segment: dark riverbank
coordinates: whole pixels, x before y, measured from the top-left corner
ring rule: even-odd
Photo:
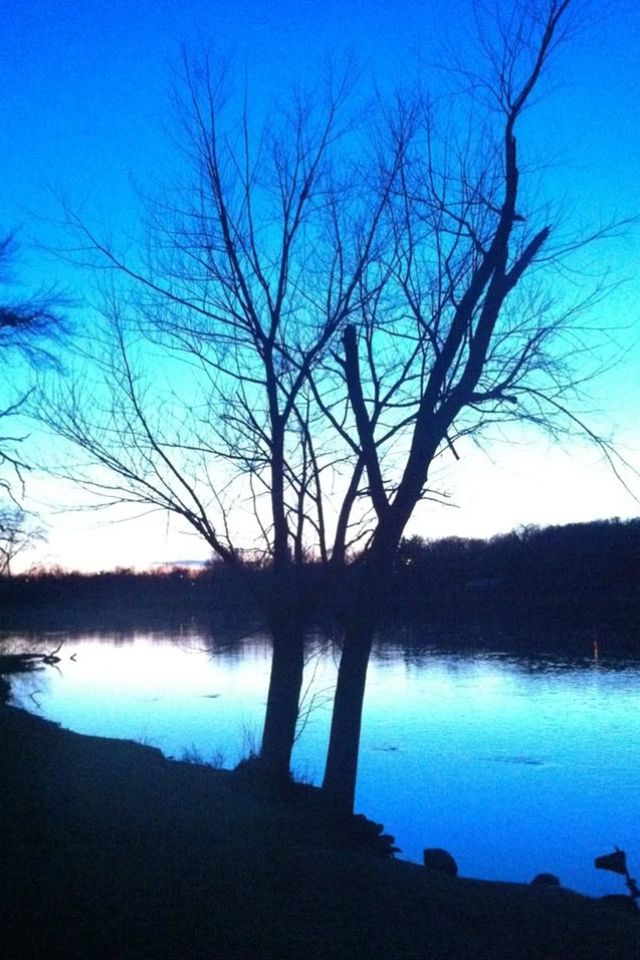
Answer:
[[[158,751],[136,744],[77,735],[16,709],[0,706],[1,777],[2,921],[4,960],[116,958],[120,960],[214,958],[329,960],[421,958],[432,960],[552,960],[618,960],[640,956],[640,920],[605,904],[567,891],[461,879],[453,880],[402,861],[383,858],[365,850],[357,832],[329,820],[314,789],[301,788],[278,800],[239,774],[165,760]]]

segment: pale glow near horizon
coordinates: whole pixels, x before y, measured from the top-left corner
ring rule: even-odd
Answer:
[[[433,539],[451,536],[470,538],[488,538],[529,524],[544,526],[616,518],[627,519],[640,515],[640,507],[592,447],[583,444],[573,447],[570,454],[558,444],[503,444],[499,451],[492,447],[493,462],[486,454],[470,446],[459,463],[450,463],[446,469],[433,470],[433,488],[451,493],[449,506],[426,501],[419,505],[405,533]],[[212,551],[199,535],[180,525],[177,519],[158,512],[132,519],[121,519],[123,510],[116,508],[51,514],[46,542],[23,554],[15,564],[14,572],[24,571],[34,564],[93,572],[121,567],[145,570],[167,563],[209,560]],[[51,481],[44,477],[31,488],[44,496],[50,489]],[[142,512],[133,508],[128,515]]]

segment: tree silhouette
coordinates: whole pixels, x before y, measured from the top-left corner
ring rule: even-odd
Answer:
[[[405,101],[388,119],[388,141],[401,146],[402,163],[388,215],[395,240],[383,296],[368,299],[359,324],[350,321],[343,327],[341,369],[348,408],[342,433],[364,464],[376,522],[360,566],[358,586],[347,621],[334,704],[324,788],[339,809],[353,809],[367,664],[374,632],[405,526],[427,491],[428,478],[435,459],[446,451],[456,456],[459,437],[478,433],[496,421],[528,421],[559,431],[561,414],[570,426],[581,422],[569,407],[575,381],[570,354],[577,346],[570,329],[577,305],[561,309],[544,285],[543,262],[559,258],[550,245],[553,223],[540,216],[538,205],[522,188],[516,129],[563,34],[570,0],[548,0],[533,4],[514,4],[490,22],[479,21],[480,41],[487,67],[484,72],[465,67],[460,74],[468,97],[470,128],[442,133],[434,108],[408,109]]]
[[[262,764],[280,777],[288,774],[303,673],[303,636],[318,588],[330,592],[357,548],[359,554],[344,601],[345,632],[323,788],[338,809],[353,808],[363,699],[371,642],[407,523],[428,490],[432,462],[447,451],[457,457],[459,440],[499,421],[527,421],[559,431],[563,421],[599,442],[573,409],[572,325],[583,304],[555,304],[542,267],[569,251],[552,248],[553,223],[521,186],[516,131],[564,30],[570,0],[514,3],[491,24],[477,20],[484,70],[464,66],[450,123],[443,123],[433,105],[413,92],[387,104],[381,95],[361,116],[348,113],[348,85],[327,81],[319,101],[295,93],[284,112],[270,115],[256,136],[246,105],[238,123],[227,123],[224,74],[186,63],[178,139],[191,174],[146,205],[146,237],[139,251],[126,257],[67,209],[76,237],[75,254],[108,277],[98,335],[82,347],[90,362],[77,381],[65,384],[41,408],[42,419],[80,450],[89,470],[76,460],[66,473],[112,503],[134,503],[180,516],[229,566],[262,559],[272,576],[263,601],[273,640],[273,660],[262,748]]]
[[[0,576],[10,576],[12,563],[18,555],[35,543],[44,539],[44,533],[41,527],[37,526],[22,509],[13,505],[0,508]]]
[[[8,422],[24,408],[29,391],[17,385],[9,396],[10,372],[12,368],[27,365],[33,368],[55,365],[57,361],[52,348],[66,328],[59,309],[63,302],[59,294],[51,290],[25,296],[16,294],[14,271],[18,248],[14,235],[9,233],[0,238],[0,355],[3,371],[3,392],[0,402],[0,421]],[[0,468],[9,467],[9,476],[4,472],[0,477],[0,489],[11,495],[11,474],[21,482],[26,465],[19,446],[24,437],[14,433],[0,435]]]
[[[85,256],[117,278],[102,304],[102,341],[82,348],[91,355],[85,376],[64,383],[41,404],[40,416],[58,434],[89,455],[93,470],[84,471],[75,463],[68,475],[112,502],[136,503],[177,514],[208,543],[215,555],[230,566],[261,560],[271,571],[270,589],[263,594],[266,621],[273,638],[273,659],[261,753],[262,764],[279,778],[288,775],[304,667],[303,640],[317,586],[317,565],[309,572],[306,559],[318,556],[324,564],[345,554],[354,535],[354,511],[362,475],[362,461],[339,463],[313,391],[326,392],[310,379],[344,324],[376,290],[365,278],[380,253],[382,222],[397,164],[389,163],[374,185],[355,177],[342,151],[351,135],[347,82],[327,79],[318,100],[295,94],[285,111],[271,115],[256,135],[246,106],[238,122],[227,122],[224,81],[205,61],[198,66],[186,61],[179,109],[181,144],[187,159],[187,182],[147,204],[147,254],[132,262],[95,235],[76,215],[66,212]]]

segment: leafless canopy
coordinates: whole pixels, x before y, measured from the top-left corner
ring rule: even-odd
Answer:
[[[318,389],[312,376],[334,347],[336,336],[350,317],[359,316],[384,283],[383,250],[389,241],[388,205],[400,160],[385,163],[375,178],[357,176],[352,155],[360,140],[347,113],[349,85],[328,78],[319,99],[295,95],[286,110],[268,118],[256,136],[246,106],[238,124],[227,123],[223,83],[217,83],[207,62],[197,68],[186,62],[179,108],[182,150],[190,176],[146,205],[146,248],[136,259],[124,258],[67,210],[79,242],[72,255],[110,272],[109,290],[102,303],[103,346],[94,339],[88,349],[94,385],[65,383],[40,412],[52,427],[110,471],[105,483],[86,473],[85,483],[115,499],[139,502],[179,513],[224,560],[236,560],[244,526],[251,530],[247,541],[278,561],[302,560],[310,548],[320,556],[343,555],[349,544],[349,527],[363,463],[341,462],[317,399]],[[326,486],[331,487],[331,508],[327,517]],[[332,505],[338,487],[343,507]]]
[[[528,420],[552,429],[584,426],[570,401],[582,375],[572,364],[589,349],[575,321],[599,291],[590,291],[579,303],[560,300],[544,272],[555,256],[551,243],[554,223],[522,187],[516,130],[563,31],[570,0],[509,5],[509,17],[499,13],[490,30],[478,25],[484,70],[450,65],[459,82],[453,109],[415,92],[357,113],[347,81],[328,77],[316,97],[293,94],[285,108],[254,124],[248,104],[228,96],[226,72],[186,60],[178,106],[178,144],[186,172],[145,205],[145,246],[124,255],[68,209],[66,218],[79,239],[71,256],[100,269],[105,280],[101,324],[105,343],[91,340],[88,373],[74,386],[65,385],[43,416],[106,472],[98,473],[73,465],[73,476],[111,500],[141,503],[180,515],[226,560],[235,560],[248,548],[284,563],[310,554],[341,562],[350,546],[370,541],[372,528],[395,503],[396,530],[402,529],[426,488],[429,467],[442,451],[457,454],[459,438],[508,419]]]
[[[357,318],[351,316],[341,331],[342,344],[311,377],[317,402],[355,460],[366,464],[367,490],[379,524],[392,519],[396,532],[404,527],[418,500],[430,494],[425,484],[434,459],[445,452],[457,458],[461,436],[479,437],[495,423],[529,422],[556,433],[580,432],[596,443],[612,464],[614,455],[608,443],[587,426],[574,402],[584,381],[598,369],[587,330],[580,324],[586,309],[598,303],[604,289],[598,282],[579,293],[563,291],[559,269],[565,257],[618,228],[618,223],[559,247],[553,245],[554,221],[540,199],[531,197],[523,185],[516,130],[553,52],[564,34],[564,20],[570,0],[543,4],[514,5],[507,22],[500,14],[492,22],[493,31],[480,30],[486,72],[455,68],[456,96],[435,104],[417,96],[387,106],[380,127],[380,167],[392,155],[394,168],[386,167],[392,186],[384,212],[387,243],[377,268],[384,280],[361,296]],[[321,382],[345,385],[327,401]]]

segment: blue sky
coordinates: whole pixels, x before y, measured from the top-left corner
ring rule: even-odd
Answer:
[[[327,56],[354,56],[362,74],[384,86],[408,82],[419,70],[428,78],[433,61],[443,61],[445,40],[464,55],[465,33],[472,26],[470,0],[407,3],[399,0],[303,0],[299,2],[139,0],[127,3],[102,0],[6,0],[0,9],[0,219],[3,230],[21,226],[21,238],[47,241],[51,235],[47,220],[59,214],[52,191],[65,197],[91,221],[109,223],[115,235],[134,221],[133,177],[143,185],[167,170],[171,155],[164,128],[171,125],[169,95],[182,44],[193,53],[208,48],[230,57],[242,85],[245,72],[252,97],[266,101],[281,94],[291,76],[313,81]],[[640,214],[640,12],[631,0],[618,0],[609,4],[575,4],[583,28],[559,54],[543,98],[522,126],[520,147],[547,166],[536,178],[563,210],[571,229]],[[483,454],[469,447],[462,462],[436,479],[457,504],[454,508],[422,507],[413,528],[425,535],[488,535],[525,523],[556,523],[638,513],[638,506],[588,446],[558,448],[544,438],[519,436],[516,443],[498,443]],[[27,501],[50,525],[49,542],[40,552],[51,561],[86,568],[205,556],[208,549],[161,517],[115,527],[104,513],[51,513],[58,500],[72,506],[81,497],[36,474],[29,480]],[[612,280],[624,282],[588,321],[615,331],[621,361],[590,389],[593,423],[606,433],[611,428],[625,457],[640,470],[638,371],[640,367],[640,243],[638,227],[630,227],[624,236],[598,247],[591,269],[610,269]],[[31,282],[70,281],[61,264],[26,250],[23,277]],[[640,497],[640,481],[629,480]]]

